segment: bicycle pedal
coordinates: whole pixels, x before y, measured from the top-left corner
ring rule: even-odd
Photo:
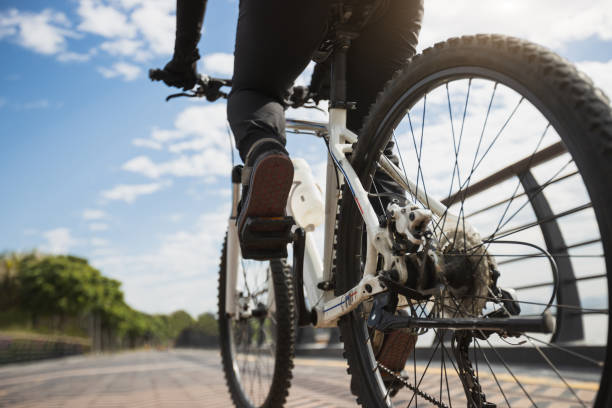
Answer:
[[[292,243],[292,228],[295,224],[293,217],[248,217],[245,221],[239,233],[241,249],[243,258],[247,259],[264,260],[278,258],[285,258],[288,256],[287,251],[287,244]]]

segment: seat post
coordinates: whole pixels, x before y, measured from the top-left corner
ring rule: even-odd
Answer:
[[[351,44],[351,40],[357,37],[357,34],[351,31],[339,30],[336,33],[336,38],[334,50],[332,56],[330,90],[330,108],[349,109],[355,109],[356,103],[347,101],[347,82],[346,78],[347,66],[347,55]]]

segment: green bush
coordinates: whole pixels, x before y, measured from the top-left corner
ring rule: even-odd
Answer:
[[[88,263],[86,259],[68,255],[43,255],[36,253],[20,254],[0,254],[0,329],[23,329],[41,333],[59,333],[84,336],[91,325],[105,332],[109,338],[114,339],[112,344],[133,347],[147,343],[152,344],[166,344],[175,339],[185,328],[196,328],[211,336],[217,336],[217,322],[212,314],[204,313],[195,320],[187,312],[180,310],[168,315],[151,315],[132,309],[125,301],[120,282],[106,277]]]

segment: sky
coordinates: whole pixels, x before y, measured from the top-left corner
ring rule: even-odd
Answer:
[[[0,251],[24,251],[36,249],[46,253],[68,253],[85,257],[106,275],[121,280],[128,304],[148,313],[166,313],[182,308],[194,315],[216,309],[218,263],[229,207],[231,150],[223,100],[213,104],[190,100],[163,101],[174,90],[146,79],[148,68],[163,66],[171,57],[174,39],[174,0],[69,0],[52,2],[36,0],[0,0],[0,144]],[[602,89],[612,96],[612,2],[590,1],[543,0],[539,1],[427,0],[420,49],[455,35],[494,32],[522,37],[553,49],[591,76]],[[210,0],[200,50],[199,71],[218,76],[231,76],[237,0]],[[289,138],[290,153],[309,159],[316,177],[321,181],[324,161],[322,146]],[[325,114],[302,110],[289,116],[325,119]],[[306,84],[310,67],[297,81]]]

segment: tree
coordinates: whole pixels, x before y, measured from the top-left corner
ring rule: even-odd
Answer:
[[[7,253],[5,254],[0,254],[0,310],[7,310],[16,307],[19,302],[19,279],[18,281],[19,266],[22,256],[16,253]]]
[[[217,338],[217,324],[213,315],[205,313],[199,316],[197,322],[183,309],[168,315],[149,315],[133,309],[125,302],[120,282],[104,276],[85,259],[68,255],[42,255],[34,252],[27,254],[0,254],[0,306],[3,311],[10,310],[5,317],[13,323],[24,324],[29,318],[38,330],[44,328],[37,324],[44,317],[44,322],[51,325],[54,330],[71,330],[75,327],[81,331],[83,326],[67,326],[64,322],[83,322],[82,318],[89,318],[96,336],[105,336],[104,344],[98,343],[104,347],[123,344],[133,347],[146,343],[163,344],[175,339],[185,328],[197,328],[211,337]]]
[[[198,316],[196,324],[196,327],[203,331],[206,334],[212,336],[218,336],[218,323],[216,319],[213,314],[209,313],[203,313]]]
[[[95,302],[96,296],[96,282],[100,280],[101,276],[100,272],[88,265],[87,261],[79,258],[66,256],[53,256],[40,259],[33,257],[27,257],[21,262],[19,270],[19,297],[21,301],[21,307],[29,311],[35,321],[38,316],[47,316],[58,315],[62,317],[67,315],[74,316],[89,310]]]
[[[184,310],[180,310],[174,312],[170,315],[168,320],[169,332],[169,336],[172,338],[176,338],[182,330],[193,325],[195,322],[193,318]]]

